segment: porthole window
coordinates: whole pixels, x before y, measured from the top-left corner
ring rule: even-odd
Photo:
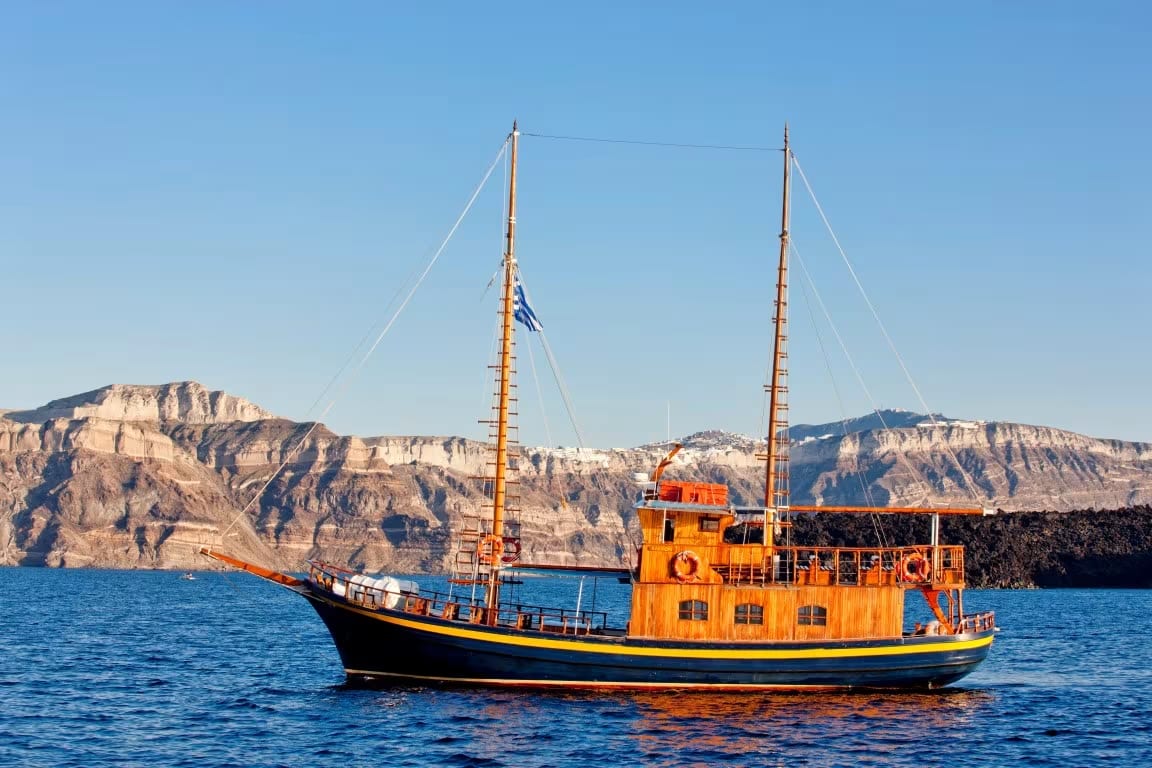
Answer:
[[[708,620],[708,603],[698,600],[687,600],[679,602],[679,617],[681,620],[704,621]]]
[[[827,626],[827,610],[824,606],[810,605],[805,606],[801,606],[798,611],[798,624],[802,626]]]
[[[736,606],[734,623],[737,625],[763,625],[763,607],[756,604],[741,604]]]

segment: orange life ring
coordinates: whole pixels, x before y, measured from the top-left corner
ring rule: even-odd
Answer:
[[[493,535],[488,535],[478,540],[478,553],[480,564],[489,565],[501,558],[504,548],[504,542],[502,537]]]
[[[904,580],[912,582],[925,582],[929,580],[931,568],[929,562],[923,555],[914,552],[906,556],[901,563],[901,572]]]
[[[671,562],[672,572],[674,576],[680,583],[685,583],[697,580],[701,562],[699,557],[692,551],[685,550],[677,554],[673,557]]]
[[[521,542],[519,537],[508,536],[504,536],[502,541],[503,545],[503,552],[501,556],[501,562],[508,564],[513,563],[519,560],[521,552]]]

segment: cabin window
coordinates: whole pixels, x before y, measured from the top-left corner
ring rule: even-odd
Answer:
[[[826,607],[814,605],[799,606],[798,615],[798,624],[802,626],[827,626],[827,611]]]
[[[705,517],[700,519],[699,524],[699,530],[702,532],[719,532],[719,518],[709,518]]]
[[[675,531],[674,518],[664,518],[663,542],[672,542],[674,539]]]
[[[683,620],[700,621],[708,621],[708,605],[705,601],[695,600],[687,600],[679,602],[679,619]]]
[[[737,625],[763,625],[763,606],[755,604],[738,604],[735,609],[735,618],[734,623]]]

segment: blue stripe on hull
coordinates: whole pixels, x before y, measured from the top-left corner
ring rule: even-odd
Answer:
[[[409,681],[532,686],[609,687],[824,688],[872,687],[895,688],[942,687],[967,675],[986,657],[990,644],[965,643],[991,634],[824,643],[768,643],[737,647],[798,652],[794,657],[784,653],[775,658],[712,658],[675,655],[677,650],[732,649],[731,644],[645,641],[582,637],[578,639],[472,626],[460,636],[444,633],[443,628],[466,626],[437,619],[383,611],[375,614],[305,594],[330,630],[350,680]],[[510,644],[508,638],[528,635],[548,639],[547,647]],[[663,656],[637,655],[636,649],[664,649]],[[916,649],[928,643],[945,646],[940,650]],[[813,655],[813,649],[829,649],[828,656]]]

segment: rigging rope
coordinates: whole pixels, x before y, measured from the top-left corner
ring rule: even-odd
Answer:
[[[677,148],[702,149],[760,152],[774,152],[783,151],[778,147],[771,147],[748,145],[701,144],[691,143],[681,143],[609,138],[543,134],[537,133],[521,132],[521,136],[526,136],[546,139],[603,143],[638,145]]]
[[[535,364],[534,355],[531,344],[526,342],[525,346],[528,352],[533,379],[541,412],[541,418],[545,433],[546,443],[549,449],[554,448],[549,425],[541,387]]]
[[[541,344],[551,369],[567,413],[576,436],[579,448],[583,450],[586,446],[583,435],[577,421],[569,393],[543,329],[537,331],[540,338]],[[532,304],[530,295],[520,269],[517,266],[517,271],[520,276],[521,284],[528,306]]]
[[[548,421],[541,387],[536,367],[531,343],[527,340],[524,345],[527,349],[541,413],[541,418],[545,432],[547,447],[551,450],[554,446]],[[568,487],[562,474],[557,473],[557,483],[559,487],[561,508],[568,509]],[[580,441],[579,433],[577,434]]]
[[[815,285],[811,283],[810,276],[794,242],[790,242],[790,249],[794,257],[794,261],[800,266],[803,278],[800,282],[801,292],[805,300],[805,305],[829,378],[840,413],[840,424],[844,437],[849,436],[848,419],[844,402],[835,378],[829,355],[818,326],[812,304],[808,293],[809,289],[816,291]],[[862,492],[869,506],[876,506],[869,488],[865,482],[859,466],[859,452],[857,452],[854,464],[854,472],[859,480]],[[826,320],[831,324],[831,319],[826,316]]]
[[[498,152],[460,214],[407,294],[343,384],[316,420],[299,440],[288,452],[281,463],[253,497],[240,511],[221,535],[221,541],[263,495],[268,488],[317,428],[321,426],[321,422],[346,391],[413,297],[441,255],[471,209],[506,150],[510,139],[505,139]]]
[[[792,153],[792,160],[823,222],[839,252],[860,293],[882,333],[890,349],[896,358],[919,402],[934,427],[939,425],[927,404],[867,294],[858,276],[833,230],[828,219],[794,153]],[[976,485],[949,445],[945,443],[945,449],[965,481],[966,490],[979,505],[983,500],[976,494]]]
[[[812,291],[814,296],[854,375],[860,387],[885,431],[890,430],[877,403],[866,384],[846,344],[832,319],[828,309],[798,253],[794,250],[805,281]],[[931,494],[931,488],[915,470],[905,455],[901,452],[897,452],[897,459],[904,461],[909,477],[918,485],[924,483],[926,498]]]
[[[795,261],[801,268],[803,278],[800,283],[806,309],[821,352],[841,417],[840,423],[843,436],[848,437],[849,433],[847,412],[836,381],[828,352],[819,329],[808,292],[811,279],[794,242],[790,239],[789,246]],[[859,463],[859,449],[854,453],[853,472],[857,477],[864,499],[869,507],[875,507],[876,505]],[[871,513],[870,515],[880,547],[887,547],[877,514]],[[815,292],[815,284],[810,284],[811,290]]]
[[[582,431],[577,422],[570,395],[563,379],[550,345],[544,332],[540,331],[541,343],[557,384],[568,415],[576,436],[579,448],[583,450],[586,446]]]

